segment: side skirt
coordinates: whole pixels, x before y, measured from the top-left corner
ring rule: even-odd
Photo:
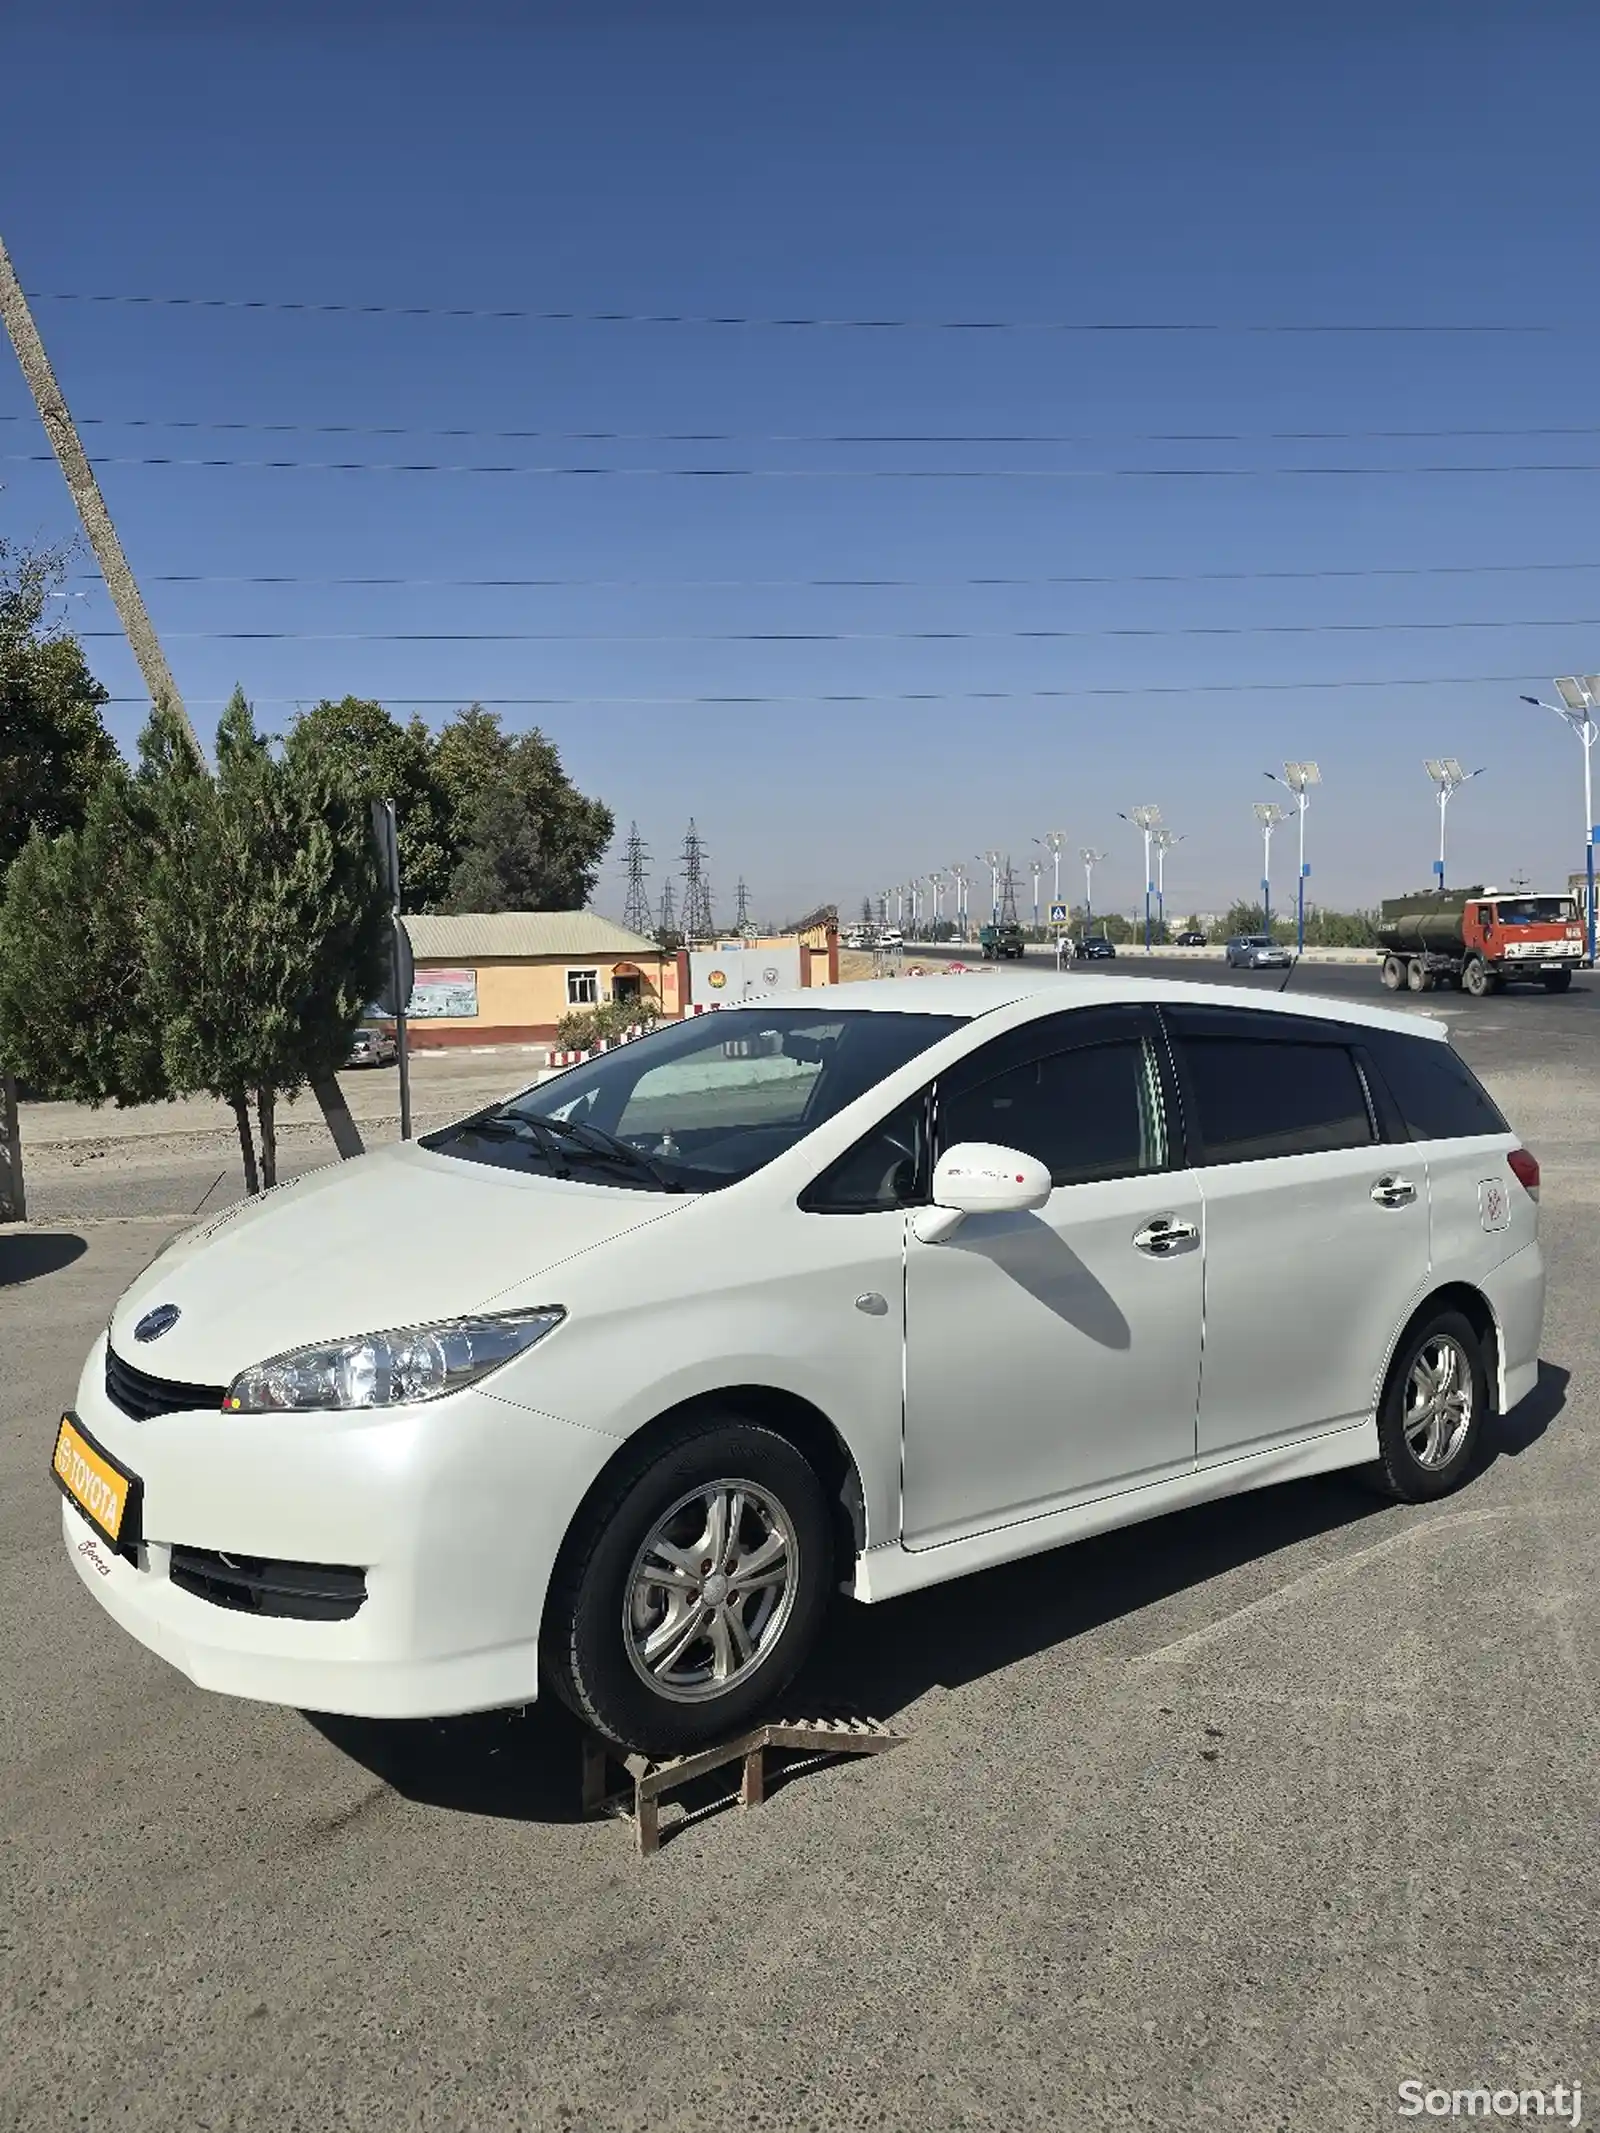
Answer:
[[[1359,1423],[1287,1446],[1255,1451],[1244,1457],[1218,1462],[1180,1476],[1073,1505],[915,1552],[897,1542],[868,1550],[859,1557],[850,1591],[859,1601],[876,1602],[1204,1502],[1375,1461],[1378,1451],[1376,1419],[1370,1416]]]

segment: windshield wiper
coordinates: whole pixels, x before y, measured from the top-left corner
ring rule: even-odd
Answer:
[[[544,1120],[507,1112],[498,1112],[464,1122],[456,1131],[474,1134],[484,1138],[530,1142],[546,1160],[563,1175],[570,1175],[569,1168],[561,1152],[557,1135],[548,1131]]]
[[[585,1121],[562,1119],[546,1114],[519,1114],[533,1125],[556,1135],[564,1134],[588,1149],[594,1155],[623,1163],[649,1178],[663,1191],[678,1192],[685,1189],[680,1183],[670,1178],[653,1159],[631,1143]]]
[[[648,1178],[659,1191],[680,1192],[686,1188],[669,1177],[650,1157],[630,1143],[588,1123],[517,1110],[497,1112],[473,1122],[468,1130],[500,1137],[526,1137],[536,1140],[554,1163],[564,1163],[558,1144],[563,1137],[576,1144],[592,1160],[621,1164]]]

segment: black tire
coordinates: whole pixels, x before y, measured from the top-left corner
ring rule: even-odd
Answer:
[[[1402,989],[1406,982],[1406,965],[1400,957],[1390,953],[1385,957],[1382,967],[1382,981],[1385,988],[1395,992]]]
[[[779,1433],[726,1411],[707,1411],[670,1441],[641,1448],[576,1523],[562,1550],[546,1609],[541,1656],[553,1686],[579,1719],[618,1748],[662,1759],[711,1745],[762,1721],[791,1681],[819,1635],[834,1582],[834,1535],[823,1485],[805,1457]],[[707,1686],[673,1695],[650,1683],[631,1652],[627,1621],[628,1595],[644,1546],[674,1507],[717,1482],[747,1488],[786,1519],[797,1564],[784,1600],[775,1603],[766,1643],[757,1632],[756,1655],[720,1692]],[[685,1648],[710,1658],[709,1639],[697,1639]],[[695,1505],[680,1514],[691,1522],[701,1514]],[[759,1595],[746,1608],[759,1612]]]
[[[1570,988],[1572,975],[1569,969],[1545,973],[1542,980],[1544,988],[1548,993],[1566,993]]]
[[[1395,1352],[1378,1410],[1379,1459],[1365,1474],[1379,1493],[1404,1502],[1427,1502],[1451,1493],[1463,1483],[1471,1470],[1490,1405],[1489,1381],[1480,1338],[1469,1320],[1458,1309],[1442,1308],[1426,1311],[1408,1328]],[[1442,1343],[1452,1343],[1464,1362],[1471,1389],[1471,1403],[1459,1441],[1438,1446],[1449,1455],[1436,1464],[1419,1455],[1407,1428],[1408,1393],[1414,1369],[1430,1348]]]
[[[1407,969],[1407,986],[1413,992],[1423,992],[1432,989],[1432,978],[1421,958],[1413,958],[1409,963]]]
[[[1484,997],[1493,990],[1493,975],[1482,958],[1476,955],[1468,958],[1462,969],[1461,980],[1463,990],[1473,997]]]

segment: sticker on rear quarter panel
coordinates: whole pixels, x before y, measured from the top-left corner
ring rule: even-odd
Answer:
[[[1508,1228],[1510,1219],[1510,1198],[1508,1186],[1500,1180],[1493,1178],[1482,1180],[1479,1185],[1480,1217],[1484,1231],[1495,1232]]]

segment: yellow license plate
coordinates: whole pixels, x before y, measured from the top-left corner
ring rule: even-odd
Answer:
[[[63,1415],[59,1424],[52,1462],[53,1476],[65,1495],[99,1532],[114,1545],[121,1541],[138,1486],[137,1480],[108,1456],[69,1413]]]

